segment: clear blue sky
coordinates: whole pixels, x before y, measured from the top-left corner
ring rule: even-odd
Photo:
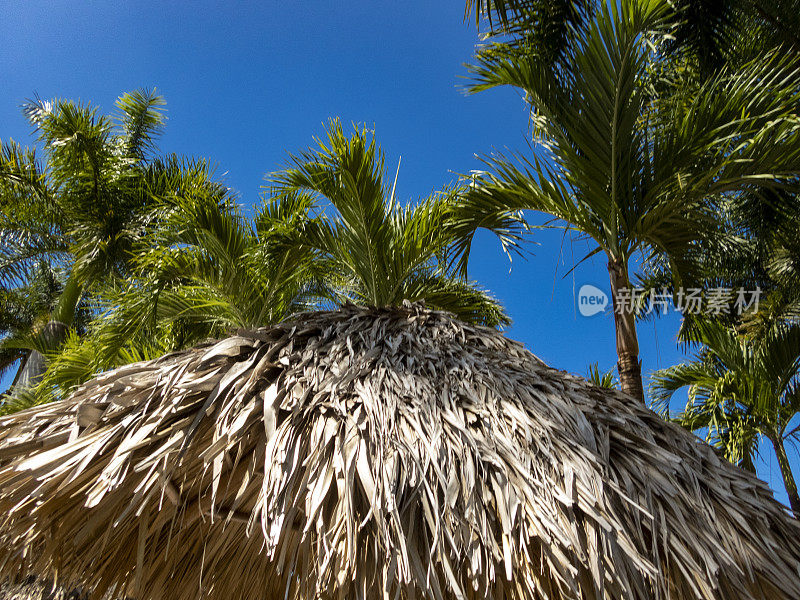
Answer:
[[[393,171],[402,156],[398,185],[399,198],[416,199],[481,166],[476,156],[497,149],[526,149],[526,109],[518,92],[501,89],[467,97],[463,91],[465,68],[477,39],[474,25],[463,22],[464,1],[398,3],[383,0],[221,3],[67,1],[29,2],[0,0],[0,138],[32,143],[30,132],[19,111],[19,104],[27,97],[65,97],[89,101],[110,112],[118,94],[140,87],[155,87],[167,98],[169,119],[162,150],[210,158],[247,207],[257,202],[264,174],[280,167],[287,152],[306,148],[331,117],[373,125]],[[587,246],[551,231],[535,234],[530,258],[509,263],[491,236],[479,236],[470,261],[470,275],[502,300],[515,322],[507,333],[554,367],[583,375],[593,361],[606,371],[616,364],[612,316],[581,317],[576,310],[575,293],[586,282],[607,290],[607,269],[601,259],[588,260],[566,279],[562,276],[587,252]],[[639,325],[644,374],[682,359],[675,341],[678,319],[674,315]],[[766,450],[758,471],[786,502],[780,475],[770,450]],[[800,473],[797,450],[789,449],[796,472]]]

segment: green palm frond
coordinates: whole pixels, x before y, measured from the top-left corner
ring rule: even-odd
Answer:
[[[669,3],[669,14],[663,25],[663,32],[667,37],[662,49],[663,57],[673,70],[692,70],[702,77],[712,74],[727,64],[737,65],[779,47],[785,52],[796,53],[800,46],[800,37],[797,32],[800,21],[797,0],[776,0],[757,2],[746,0],[674,0]],[[465,21],[473,19],[478,28],[488,24],[488,36],[508,39],[512,43],[540,56],[558,59],[573,39],[587,24],[595,10],[608,3],[595,0],[466,0]]]
[[[151,90],[137,90],[124,94],[117,99],[116,105],[119,112],[116,120],[124,133],[122,137],[124,155],[143,159],[157,150],[157,141],[163,130],[165,122],[164,107],[166,103],[163,97],[157,95],[155,89]]]
[[[49,193],[46,184],[46,177],[41,164],[37,158],[35,149],[24,148],[14,141],[10,140],[5,143],[0,143],[0,180],[4,194],[4,204],[8,200],[5,196],[14,187],[39,201],[47,200]]]
[[[465,21],[473,16],[477,27],[488,24],[487,37],[501,38],[508,46],[538,57],[549,65],[556,65],[567,53],[575,32],[583,29],[596,9],[598,4],[595,0],[466,0]]]
[[[606,372],[600,372],[599,367],[597,362],[596,362],[589,365],[586,379],[598,387],[607,388],[617,388],[618,383],[615,379],[614,372],[614,368]]]
[[[41,259],[58,262],[69,250],[63,239],[64,218],[57,204],[53,201],[45,172],[34,151],[20,146],[15,142],[0,143],[0,280],[7,286],[21,285],[34,275]]]
[[[465,279],[467,257],[473,234],[480,227],[496,233],[506,248],[512,247],[518,239],[524,223],[518,210],[484,211],[479,202],[464,195],[462,188],[450,188],[414,203],[401,205],[394,196],[394,185],[389,185],[384,166],[384,156],[370,131],[356,126],[352,135],[347,136],[338,120],[328,126],[326,139],[316,139],[317,147],[290,156],[287,168],[272,175],[270,179],[275,196],[258,219],[259,227],[272,226],[275,215],[294,216],[292,229],[287,229],[282,242],[288,252],[309,251],[324,270],[323,282],[318,280],[316,292],[334,302],[350,302],[375,306],[399,305],[404,301],[424,301],[433,307],[449,310],[463,318],[494,325],[508,322],[498,303]]]

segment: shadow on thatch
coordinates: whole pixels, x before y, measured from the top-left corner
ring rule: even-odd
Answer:
[[[302,315],[290,322],[107,373],[83,386],[70,399],[0,419],[0,564],[4,574],[37,573],[102,593],[111,586],[140,599],[366,597],[613,599],[687,598],[800,599],[800,528],[760,480],[719,459],[709,447],[626,396],[547,367],[519,344],[490,329],[466,325],[446,315],[415,306],[403,309],[360,309]]]
[[[87,600],[87,595],[79,590],[66,590],[53,585],[53,581],[43,581],[31,576],[20,582],[6,582],[0,586],[0,600]]]

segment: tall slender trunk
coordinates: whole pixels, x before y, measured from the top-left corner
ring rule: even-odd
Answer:
[[[73,322],[76,309],[82,293],[82,288],[74,272],[67,281],[49,322],[45,326],[40,334],[40,338],[48,349],[56,349],[65,341],[67,331]],[[46,358],[40,351],[33,349],[28,355],[21,365],[13,383],[11,391],[12,396],[23,390],[32,388],[41,380],[46,369]]]
[[[791,507],[795,517],[800,518],[800,497],[798,494],[798,490],[790,465],[785,449],[783,439],[777,434],[772,441],[777,457],[779,466]]]
[[[13,396],[24,390],[29,389],[37,384],[42,377],[46,368],[45,357],[37,350],[31,350],[21,363],[10,389],[10,394]]]
[[[76,309],[83,292],[83,287],[78,279],[77,275],[73,272],[66,282],[52,316],[52,320],[62,323],[68,328],[73,325]]]
[[[614,313],[616,341],[616,345],[618,360],[617,366],[622,390],[644,403],[644,395],[641,370],[641,363],[639,359],[639,348],[635,322],[635,317],[630,304],[618,305],[618,291],[630,288],[627,270],[627,263],[619,258],[609,260],[608,264]]]

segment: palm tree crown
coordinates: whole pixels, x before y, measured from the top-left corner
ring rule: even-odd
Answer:
[[[763,186],[780,186],[800,170],[800,143],[795,62],[773,56],[734,70],[724,69],[704,83],[670,88],[670,94],[661,94],[653,79],[664,22],[669,15],[669,4],[662,0],[628,0],[599,7],[582,30],[575,32],[565,51],[565,58],[556,69],[541,59],[538,48],[494,42],[479,52],[473,91],[509,84],[524,90],[531,107],[531,124],[539,155],[530,158],[498,156],[488,161],[491,170],[472,194],[503,208],[528,208],[552,215],[569,229],[583,233],[597,244],[590,255],[602,252],[607,256],[612,295],[630,286],[630,262],[634,257],[663,255],[678,276],[685,271],[692,248],[715,223],[716,202],[721,196]],[[619,372],[623,390],[643,399],[638,344],[633,313],[615,310]]]
[[[653,376],[654,397],[662,412],[667,413],[670,399],[677,390],[688,386],[689,397],[685,409],[675,420],[692,431],[705,431],[707,439],[721,450],[727,459],[753,471],[760,435],[769,439],[775,450],[794,514],[800,514],[800,499],[785,449],[785,442],[798,440],[798,428],[790,425],[800,411],[800,324],[779,324],[760,339],[749,339],[718,322],[709,321],[697,325],[690,340],[703,345],[694,360],[658,371]]]
[[[49,322],[31,335],[5,337],[3,347],[25,348],[26,359],[21,368],[20,388],[28,387],[40,379],[44,365],[43,354],[60,347],[74,321],[76,309],[82,297],[95,292],[98,284],[130,273],[134,248],[153,226],[152,211],[156,198],[186,179],[175,171],[177,159],[160,160],[155,157],[156,143],[165,123],[163,111],[164,100],[153,91],[137,91],[122,95],[116,103],[117,115],[113,117],[99,114],[97,108],[65,100],[45,101],[38,99],[26,103],[22,110],[37,134],[45,160],[40,161],[35,150],[24,149],[12,141],[3,144],[0,164],[0,289],[11,290],[27,284],[42,261],[68,274],[51,313]]]
[[[310,217],[304,227],[294,231],[289,242],[297,248],[311,248],[326,275],[319,292],[336,303],[353,303],[374,306],[400,305],[404,301],[424,301],[433,307],[449,310],[464,320],[492,325],[507,324],[508,319],[498,302],[461,276],[472,236],[479,226],[496,232],[506,244],[513,244],[521,220],[510,210],[488,215],[462,199],[457,188],[435,194],[413,205],[403,206],[396,200],[394,184],[390,184],[384,167],[384,155],[367,129],[357,127],[349,138],[337,120],[328,127],[327,140],[318,140],[318,147],[291,157],[289,166],[271,177],[279,205],[307,197]]]

